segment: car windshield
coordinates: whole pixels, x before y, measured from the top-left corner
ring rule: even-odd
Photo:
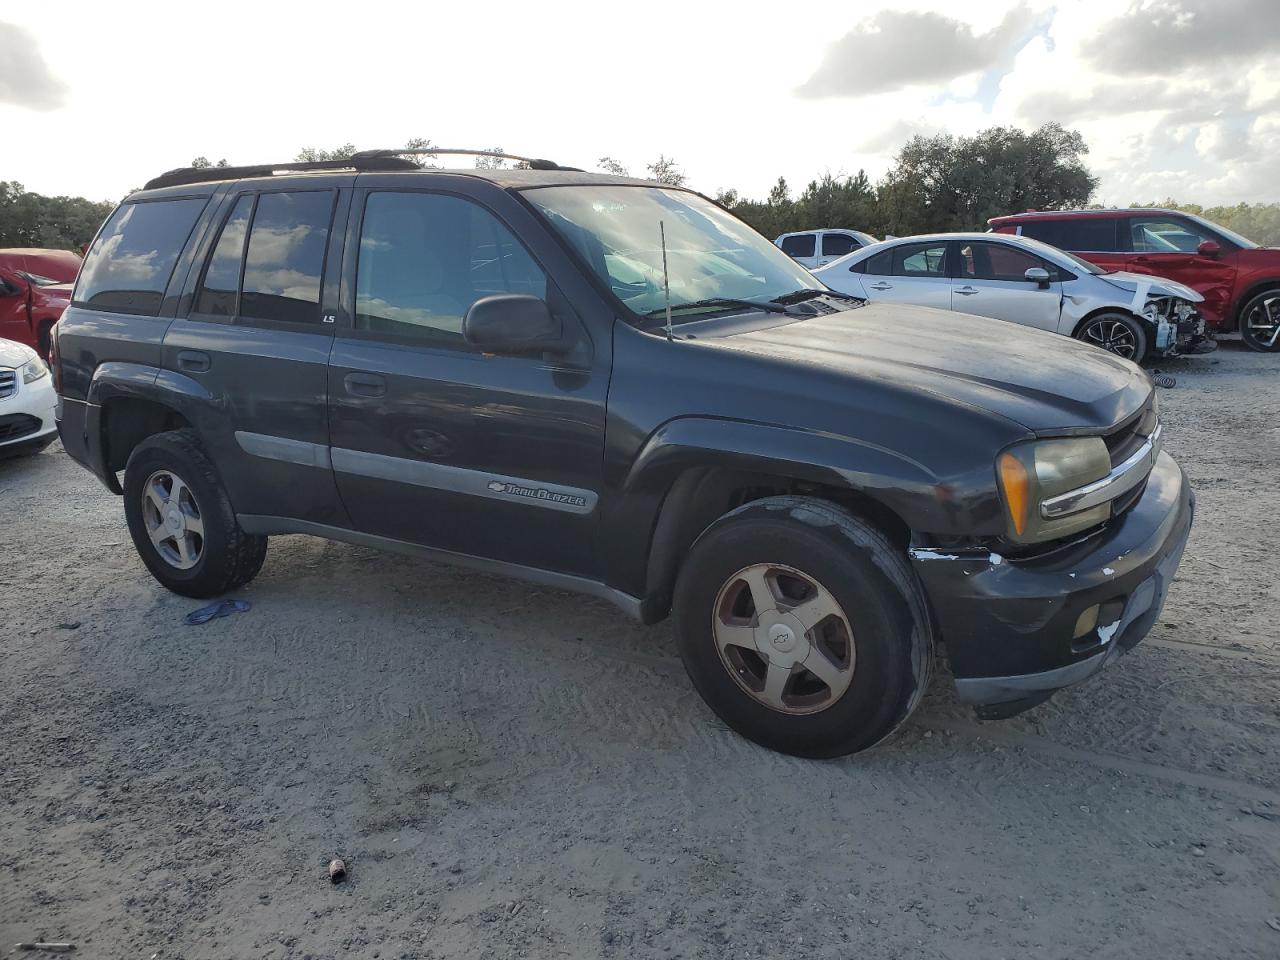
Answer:
[[[822,291],[826,289],[807,272],[751,228],[707,200],[687,191],[652,187],[603,185],[551,187],[528,190],[524,194],[632,312],[641,317],[661,314],[666,304],[661,230],[665,231],[666,267],[674,323],[696,319],[708,313],[755,304],[766,305],[775,299],[806,290]]]

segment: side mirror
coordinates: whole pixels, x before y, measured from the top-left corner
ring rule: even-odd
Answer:
[[[1211,258],[1215,258],[1219,256],[1222,250],[1221,246],[1216,240],[1204,240],[1198,245],[1197,252],[1200,256]]]
[[[480,298],[471,305],[463,320],[462,332],[466,342],[487,352],[514,353],[557,352],[566,348],[563,325],[560,319],[552,315],[545,301],[535,296],[523,294],[496,294]]]
[[[1041,288],[1047,288],[1050,283],[1050,274],[1044,267],[1031,267],[1025,271],[1024,276],[1027,281],[1035,283]]]

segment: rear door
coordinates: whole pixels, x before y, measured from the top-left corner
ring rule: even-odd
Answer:
[[[817,234],[811,233],[797,233],[782,237],[780,245],[781,250],[806,268],[813,269],[817,264],[818,257],[817,240]]]
[[[190,278],[184,300],[164,340],[162,375],[178,390],[200,396],[193,408],[204,420],[198,424],[238,513],[299,519],[326,525],[347,526],[328,459],[327,366],[334,326],[321,306],[326,299],[336,307],[340,242],[330,251],[332,234],[341,235],[351,192],[336,178],[322,178],[304,187],[246,186],[228,192],[219,213],[218,229],[211,231]]]
[[[1056,266],[1027,251],[998,241],[959,241],[956,276],[952,281],[952,310],[1008,321],[1052,331],[1057,331],[1061,308],[1061,285]],[[1052,279],[1046,286],[1025,279],[1025,271],[1034,267],[1046,269]]]
[[[545,243],[536,256],[522,239],[541,229],[527,209],[507,192],[475,178],[450,178],[446,190],[405,189],[403,179],[356,191],[344,264],[343,309],[329,373],[332,456],[338,487],[358,531],[462,554],[592,577],[599,572],[594,550],[595,512],[602,480],[610,343],[594,342],[572,306],[591,294],[558,247]],[[544,297],[575,343],[566,355],[491,355],[468,345],[461,332],[466,310],[480,297],[501,292]]]
[[[1132,272],[1156,275],[1180,282],[1200,292],[1206,299],[1197,307],[1209,322],[1219,322],[1226,312],[1234,289],[1237,267],[1237,250],[1192,221],[1179,217],[1161,214],[1148,216],[1134,216],[1128,219],[1127,226],[1132,251],[1127,268]],[[1199,244],[1209,240],[1219,243],[1221,250],[1216,256],[1205,256],[1198,253]]]
[[[948,260],[949,242],[944,240],[929,241],[899,244],[882,251],[863,262],[865,275],[863,284],[868,296],[875,301],[912,304],[950,310],[952,304],[951,283]]]
[[[1054,220],[1030,218],[1020,224],[1020,233],[1082,257],[1105,270],[1116,271],[1125,270],[1128,257],[1128,243],[1121,226],[1121,218],[1110,216],[1078,216]]]

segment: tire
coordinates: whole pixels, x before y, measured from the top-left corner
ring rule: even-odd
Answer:
[[[1274,288],[1261,292],[1250,299],[1241,310],[1239,326],[1243,342],[1251,349],[1260,352],[1280,352],[1280,288]]]
[[[1076,331],[1075,338],[1139,364],[1147,357],[1148,336],[1141,322],[1129,314],[1117,311],[1109,311],[1087,318]]]
[[[735,731],[767,748],[802,757],[827,758],[853,753],[873,746],[891,734],[914,711],[926,689],[933,658],[932,631],[920,587],[903,554],[879,530],[847,510],[823,500],[782,495],[751,502],[719,519],[698,538],[682,566],[674,597],[681,656],[693,684],[712,710]],[[763,566],[765,587],[777,602],[774,610],[758,613],[754,590],[762,581],[752,572]],[[833,600],[835,612],[816,622],[814,609],[830,608]],[[774,670],[787,678],[782,686],[769,687]],[[788,667],[786,661],[806,651],[807,658]],[[825,682],[808,669],[811,664],[830,680]]]
[[[220,595],[250,582],[263,566],[267,548],[267,537],[246,534],[241,528],[214,466],[202,448],[194,431],[186,429],[155,434],[145,439],[132,451],[125,468],[124,503],[130,534],[141,559],[156,580],[171,591],[188,597],[205,598]]]

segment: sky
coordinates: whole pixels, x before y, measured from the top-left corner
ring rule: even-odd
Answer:
[[[494,147],[590,169],[608,155],[639,175],[660,153],[675,159],[693,187],[710,194],[727,187],[761,198],[780,175],[796,190],[821,173],[883,175],[897,150],[915,133],[966,135],[997,123],[1031,129],[1052,119],[1081,131],[1091,149],[1086,161],[1101,180],[1097,202],[1123,205],[1172,199],[1207,204],[1280,201],[1280,0],[1015,0],[818,4],[701,2],[625,4],[595,2],[347,3],[175,3],[0,0],[0,180],[16,180],[35,192],[116,200],[151,177],[201,156],[243,164],[291,160],[303,146],[395,147],[417,136],[447,147]]]

